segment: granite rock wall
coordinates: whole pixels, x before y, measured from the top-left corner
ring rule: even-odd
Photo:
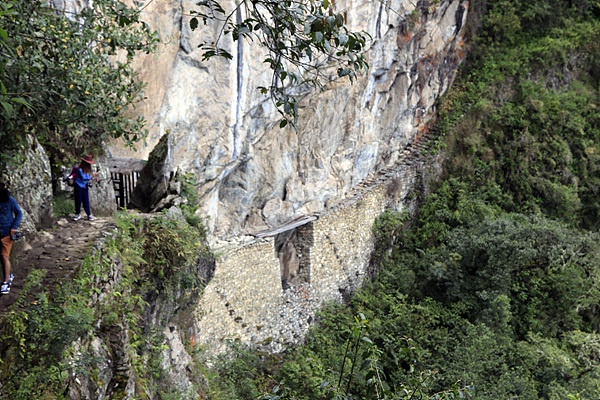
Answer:
[[[272,73],[263,66],[264,50],[254,42],[224,42],[234,59],[203,59],[197,44],[217,38],[221,28],[215,21],[192,32],[188,24],[196,2],[189,0],[146,1],[142,18],[158,31],[161,41],[158,54],[137,57],[137,69],[148,84],[145,101],[137,110],[147,118],[150,137],[134,152],[117,142],[108,144],[111,156],[146,158],[162,137],[169,133],[169,162],[162,171],[195,174],[200,202],[200,213],[205,217],[213,246],[220,256],[214,275],[195,311],[195,328],[199,340],[215,351],[223,350],[224,340],[228,338],[277,351],[300,341],[319,307],[328,301],[343,301],[359,285],[367,272],[373,244],[372,223],[386,207],[402,210],[420,178],[420,166],[407,161],[406,148],[424,133],[436,112],[436,102],[447,91],[464,56],[464,28],[470,4],[468,0],[381,0],[336,0],[335,7],[346,14],[350,30],[367,32],[372,38],[366,53],[370,68],[353,83],[333,76],[323,90],[300,92],[298,130],[278,129],[279,116],[269,98],[260,94],[256,86],[267,86]],[[308,215],[319,218],[292,230],[269,238],[255,239],[250,234],[275,228]],[[223,0],[224,9],[231,10],[236,2]]]
[[[28,137],[26,146],[20,152],[16,151],[11,155],[4,171],[0,171],[0,181],[5,183],[23,211],[23,219],[21,223],[20,230],[27,234],[35,232],[38,227],[47,226],[52,222],[52,179],[50,162],[44,150],[37,140],[32,137]]]
[[[213,22],[192,31],[189,26],[190,13],[196,6],[194,1],[170,0],[144,4],[143,19],[158,31],[161,41],[158,54],[141,56],[135,61],[141,76],[148,84],[145,101],[137,110],[147,118],[150,134],[145,145],[140,144],[136,153],[116,143],[109,144],[113,156],[146,158],[162,136],[170,132],[171,171],[196,174],[201,202],[200,214],[207,216],[208,231],[216,238],[231,238],[250,232],[273,227],[300,216],[326,210],[329,204],[345,197],[368,176],[392,165],[398,160],[402,148],[413,139],[435,112],[436,101],[451,84],[457,67],[463,57],[463,33],[469,7],[468,0],[419,1],[401,0],[337,0],[334,7],[346,14],[350,30],[368,32],[372,39],[366,52],[370,68],[353,83],[333,76],[323,90],[299,92],[300,104],[298,130],[278,128],[279,116],[269,98],[255,88],[269,82],[271,74],[262,61],[265,57],[264,50],[253,41],[223,42],[233,56],[232,60],[215,59],[204,61],[198,43],[216,39],[221,27]],[[220,2],[227,11],[234,8],[234,0],[224,0]]]

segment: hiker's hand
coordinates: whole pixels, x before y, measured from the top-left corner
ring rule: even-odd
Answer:
[[[11,229],[10,232],[11,237],[17,233],[17,229]]]

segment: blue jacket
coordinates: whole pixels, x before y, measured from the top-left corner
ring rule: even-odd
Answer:
[[[81,188],[86,188],[88,183],[92,178],[92,175],[90,174],[85,173],[81,168],[77,168],[75,175],[74,183]]]
[[[2,237],[10,235],[10,229],[17,229],[20,225],[22,218],[22,211],[14,198],[11,195],[8,202],[0,202],[0,234]]]

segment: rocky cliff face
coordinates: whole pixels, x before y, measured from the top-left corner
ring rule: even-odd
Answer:
[[[29,136],[27,144],[20,153],[16,152],[10,155],[10,160],[5,171],[0,174],[0,181],[5,183],[23,211],[23,218],[19,229],[27,235],[35,231],[37,227],[50,225],[52,217],[52,179],[50,171],[50,162],[41,145],[33,138]]]
[[[302,94],[298,131],[277,127],[278,116],[270,100],[255,89],[270,80],[270,72],[264,68],[262,49],[255,44],[244,42],[231,42],[229,51],[235,56],[231,61],[213,59],[202,62],[198,42],[215,39],[220,26],[210,25],[192,32],[189,27],[189,11],[194,9],[194,1],[172,0],[147,3],[145,20],[161,34],[160,54],[138,58],[138,69],[148,83],[147,100],[139,110],[148,120],[150,135],[147,146],[132,152],[113,142],[110,149],[113,155],[146,158],[161,136],[170,131],[172,138],[169,163],[171,171],[193,172],[198,178],[203,213],[208,216],[209,231],[216,237],[225,238],[276,226],[296,217],[321,211],[343,198],[357,185],[371,175],[396,163],[403,147],[422,130],[434,111],[436,101],[447,89],[462,58],[462,35],[469,4],[467,0],[421,1],[398,0],[394,1],[340,0],[335,3],[338,10],[345,10],[350,30],[365,30],[372,36],[368,56],[370,69],[353,84],[345,79],[333,79],[322,91]],[[230,10],[234,1],[222,1]]]
[[[317,309],[327,301],[343,301],[361,282],[366,273],[373,242],[371,227],[374,219],[386,207],[402,208],[421,173],[422,164],[412,162],[410,144],[419,142],[435,112],[436,101],[447,90],[463,57],[463,31],[469,8],[468,0],[417,1],[401,0],[338,0],[335,7],[346,12],[350,30],[366,30],[372,37],[368,51],[370,70],[354,82],[334,78],[322,91],[301,94],[299,130],[278,129],[279,117],[272,103],[255,89],[269,81],[271,72],[264,68],[262,48],[243,42],[230,43],[231,61],[214,59],[204,62],[197,43],[214,40],[220,31],[216,24],[191,32],[188,14],[194,7],[194,2],[181,0],[147,2],[144,19],[161,34],[159,55],[142,56],[135,61],[143,79],[148,82],[147,101],[137,110],[147,118],[150,137],[135,153],[116,143],[109,144],[112,156],[147,158],[159,141],[168,147],[161,150],[159,174],[171,177],[175,171],[195,174],[202,207],[215,247],[222,255],[216,265],[215,275],[195,308],[193,323],[198,342],[220,351],[223,339],[234,338],[246,343],[269,343],[265,349],[275,352],[301,340]],[[248,235],[314,214],[315,222],[266,239],[248,241]],[[67,2],[58,6],[76,9],[83,3]],[[222,5],[232,8],[234,1],[222,0]]]

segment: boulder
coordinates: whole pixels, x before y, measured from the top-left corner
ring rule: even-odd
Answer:
[[[10,160],[3,171],[0,171],[0,181],[5,182],[11,193],[17,201],[24,213],[21,225],[21,230],[27,233],[36,231],[40,227],[49,226],[52,222],[52,182],[51,165],[48,157],[42,146],[35,138],[30,136],[27,140],[27,146],[19,153],[15,152],[10,156]]]
[[[158,211],[160,209],[167,207],[177,199],[178,189],[179,185],[174,180],[175,173],[171,168],[171,164],[169,146],[169,134],[167,133],[161,139],[150,154],[148,161],[140,173],[138,181],[132,193],[128,208],[138,209],[144,212]]]

